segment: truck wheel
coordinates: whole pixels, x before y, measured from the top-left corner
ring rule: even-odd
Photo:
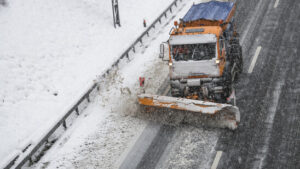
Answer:
[[[231,87],[234,79],[232,79],[233,77],[231,73],[231,71],[232,67],[230,63],[227,62],[225,66],[224,77],[224,81],[223,86],[224,84],[223,88],[224,87],[223,99],[226,99],[231,93]]]
[[[234,64],[236,65],[233,71],[235,73],[234,82],[237,82],[239,78],[239,74],[241,74],[243,70],[243,66],[242,53],[242,48],[239,43],[239,39],[238,36],[235,36],[230,42],[230,55],[232,67]]]
[[[234,71],[235,73],[234,82],[236,83],[238,81],[239,77],[243,70],[243,64],[242,53],[242,49],[240,45],[237,50],[237,52],[234,57],[235,59],[234,58],[234,63],[236,63],[236,66]]]
[[[239,46],[237,58],[238,72],[239,74],[242,73],[243,69],[243,61],[242,52],[242,48],[243,47]]]

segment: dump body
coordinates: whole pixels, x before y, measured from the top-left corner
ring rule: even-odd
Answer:
[[[221,26],[224,32],[227,27],[227,25],[223,23],[228,23],[232,21],[234,13],[235,13],[236,5],[232,2],[224,2],[212,1],[210,2],[197,4],[192,6],[185,16],[183,18],[180,24],[180,27],[188,27],[209,26]],[[223,26],[221,25],[224,24]]]

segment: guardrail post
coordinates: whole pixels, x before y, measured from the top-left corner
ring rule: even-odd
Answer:
[[[77,106],[75,109],[76,114],[79,115],[79,111]]]
[[[176,3],[174,3],[177,8],[177,1],[174,2]]]
[[[142,40],[142,38],[138,41],[142,44],[143,43]]]
[[[29,165],[30,167],[33,163],[32,157],[30,157],[29,160]]]
[[[166,19],[167,17],[167,15],[165,11],[164,15]]]
[[[128,60],[129,58],[129,54],[127,52],[126,57]]]
[[[66,121],[64,119],[63,124],[64,129],[67,129]]]
[[[132,49],[135,54],[136,50],[135,52],[135,46],[133,46]]]
[[[89,94],[87,94],[86,98],[89,103],[90,101]]]
[[[170,12],[172,13],[172,5],[170,8]]]

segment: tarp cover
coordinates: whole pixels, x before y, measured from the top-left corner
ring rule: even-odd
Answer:
[[[234,3],[232,2],[225,2],[213,1],[209,1],[211,2],[197,4],[192,6],[183,19],[184,22],[194,21],[202,19],[211,20],[225,20],[232,9],[234,5]]]

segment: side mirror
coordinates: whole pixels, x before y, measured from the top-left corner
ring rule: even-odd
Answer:
[[[159,58],[160,58],[164,61],[169,61],[169,57],[168,52],[169,52],[168,47],[168,43],[164,42],[160,44],[160,49]]]

